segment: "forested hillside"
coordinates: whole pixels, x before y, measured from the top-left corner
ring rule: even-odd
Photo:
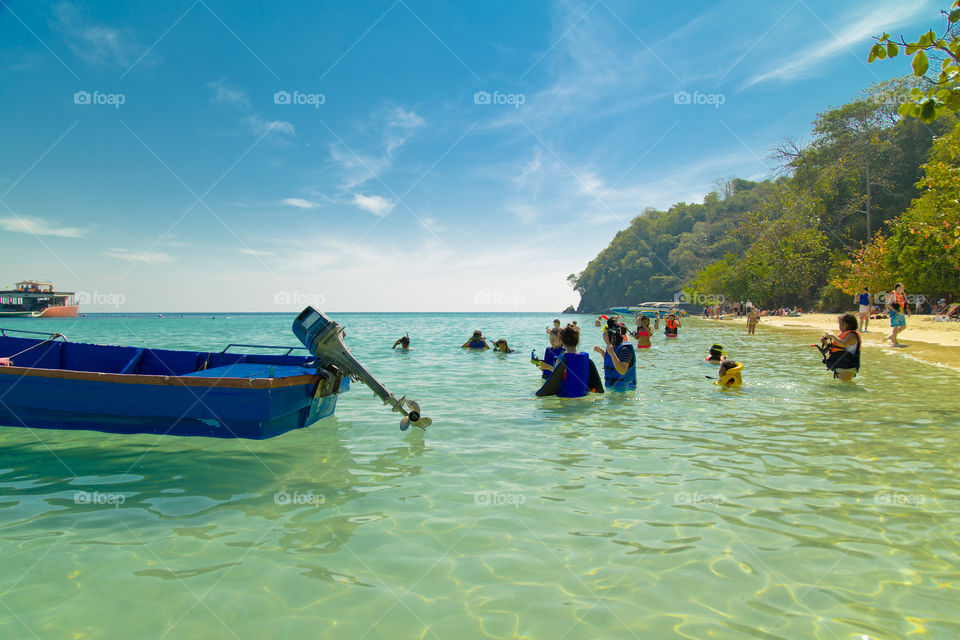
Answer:
[[[645,210],[578,274],[569,275],[568,281],[581,296],[579,311],[588,312],[650,300],[668,300],[681,291],[720,295],[733,300],[750,299],[764,306],[799,303],[806,306],[819,302],[828,307],[847,296],[839,290],[855,286],[846,281],[858,259],[858,251],[876,236],[886,237],[915,200],[930,190],[923,165],[935,158],[950,165],[950,133],[958,123],[952,111],[929,123],[898,114],[898,107],[906,101],[919,79],[904,78],[875,85],[853,102],[822,112],[814,122],[809,143],[788,139],[770,152],[779,176],[758,183],[737,179],[724,181],[699,204],[678,203],[666,211]],[[958,284],[926,282],[929,295],[943,295]],[[894,261],[883,256],[870,267],[887,275]],[[931,149],[938,137],[946,140],[932,157]]]

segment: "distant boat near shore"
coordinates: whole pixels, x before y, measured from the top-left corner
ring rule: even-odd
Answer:
[[[612,307],[609,311],[623,315],[627,315],[631,314],[638,315],[644,315],[651,318],[659,313],[663,318],[667,313],[672,313],[680,315],[686,315],[677,302],[645,302],[637,306],[623,307]]]
[[[0,317],[57,318],[78,316],[79,306],[76,301],[74,292],[55,291],[53,283],[41,282],[29,280],[16,283],[14,289],[0,291]]]

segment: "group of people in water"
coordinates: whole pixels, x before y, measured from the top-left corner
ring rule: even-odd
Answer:
[[[639,315],[636,330],[631,332],[620,317],[599,316],[606,323],[603,332],[603,346],[594,346],[593,350],[603,356],[603,373],[601,377],[588,353],[580,350],[580,328],[575,321],[565,326],[557,319],[546,330],[549,343],[541,359],[531,352],[531,362],[541,370],[542,385],[536,396],[582,397],[590,393],[603,393],[607,391],[627,391],[637,388],[636,350],[651,348],[651,338],[659,323],[659,314],[654,319],[654,328],[648,315]],[[838,317],[838,333],[826,332],[817,345],[823,356],[823,362],[836,378],[848,381],[856,376],[860,367],[861,336],[857,317],[849,312]],[[706,376],[723,388],[741,387],[743,364],[728,358],[721,344],[713,344],[704,360],[708,364],[719,365],[717,377]],[[480,330],[475,330],[461,348],[473,350],[491,350],[502,353],[516,353],[504,339],[489,341]],[[665,319],[665,338],[676,338],[682,325],[676,314],[668,314]],[[408,333],[394,342],[393,348],[410,349],[410,338]],[[748,331],[753,334],[756,323],[748,314]]]

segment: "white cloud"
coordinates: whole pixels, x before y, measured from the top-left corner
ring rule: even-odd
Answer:
[[[864,42],[870,42],[870,37],[892,29],[897,24],[908,20],[921,13],[927,12],[931,5],[925,0],[910,2],[888,2],[865,15],[859,11],[848,17],[848,23],[838,32],[831,32],[829,37],[813,45],[801,47],[799,54],[781,58],[772,69],[755,75],[746,82],[742,88],[746,88],[763,82],[774,80],[784,82],[806,76],[815,75],[818,70],[826,70],[830,65],[824,66],[827,59]],[[850,50],[850,54],[865,59],[867,50]]]
[[[543,179],[543,170],[542,151],[539,147],[534,150],[534,157],[522,167],[521,171],[512,179],[515,185],[520,188],[526,188],[530,193],[533,198],[536,198],[542,185]]]
[[[273,256],[276,254],[274,252],[249,248],[244,248],[237,250],[241,253],[252,256],[259,257],[266,257]]]
[[[318,203],[308,200],[300,198],[284,198],[281,202],[286,205],[304,209],[314,209],[318,207]]]
[[[0,227],[9,232],[28,233],[34,235],[43,235],[74,238],[84,236],[87,232],[86,230],[70,227],[62,227],[37,218],[33,218],[20,216],[13,216],[0,219]]]
[[[537,220],[540,216],[540,212],[534,205],[526,203],[516,203],[509,206],[508,209],[516,216],[520,223],[526,226],[531,224]]]
[[[172,261],[173,257],[165,253],[148,251],[144,252],[133,252],[129,250],[120,248],[110,248],[104,253],[108,256],[115,258],[132,262],[142,262],[148,264],[154,264]]]
[[[260,116],[254,115],[244,120],[251,128],[256,135],[263,135],[275,133],[280,134],[295,135],[295,128],[293,124],[288,121],[270,121],[262,119]]]
[[[230,86],[223,80],[209,83],[205,86],[214,90],[214,95],[211,100],[215,103],[220,104],[226,104],[233,107],[246,110],[250,108],[251,104],[247,95],[243,90]]]
[[[66,43],[75,55],[86,62],[93,64],[115,64],[127,67],[143,55],[144,48],[135,41],[129,31],[87,21],[74,6],[67,2],[62,2],[55,7],[54,12],[58,22],[55,27],[67,34]],[[153,60],[149,53],[144,56],[143,62],[149,63]]]
[[[370,212],[379,217],[385,217],[396,204],[391,201],[386,199],[378,195],[367,196],[362,194],[354,193],[353,205]]]
[[[435,218],[427,216],[418,217],[418,223],[421,228],[433,235],[437,234],[444,230],[447,228],[443,225]]]
[[[367,144],[364,149],[358,151],[359,145],[354,146],[342,141],[330,145],[330,157],[335,164],[339,165],[345,176],[341,187],[346,191],[350,191],[387,171],[394,163],[398,151],[416,131],[426,125],[426,121],[416,113],[397,107],[385,111],[376,112],[373,117],[380,127],[379,136],[372,152]]]
[[[271,136],[275,134],[296,136],[295,126],[290,121],[276,120],[268,120],[252,110],[252,106],[246,92],[229,84],[224,79],[215,82],[207,83],[207,87],[213,90],[212,103],[225,105],[245,114],[239,121],[245,125],[257,136]]]
[[[390,126],[412,129],[425,126],[426,123],[424,119],[413,111],[404,110],[403,108],[397,107],[390,112],[389,123]]]

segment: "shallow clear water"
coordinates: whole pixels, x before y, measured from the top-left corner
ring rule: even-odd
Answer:
[[[656,336],[653,349],[639,355],[638,392],[570,400],[533,398],[539,376],[527,358],[532,347],[542,354],[549,315],[333,314],[345,326],[355,355],[393,391],[417,398],[435,426],[402,435],[396,417],[359,384],[342,396],[335,417],[265,442],[0,429],[0,638],[674,638],[960,638],[960,490],[958,486],[958,373],[876,349],[864,353],[862,374],[853,385],[832,381],[805,335],[760,328],[758,335],[688,320],[675,342]],[[289,316],[91,318],[43,321],[4,321],[5,326],[65,332],[72,340],[198,349],[240,342],[294,345]],[[703,378],[716,370],[700,361],[715,340],[745,365],[743,390],[721,390]],[[474,353],[458,349],[474,328],[508,339],[518,354]],[[601,343],[591,318],[580,316],[586,347]],[[417,350],[403,354],[388,348],[406,330]]]

